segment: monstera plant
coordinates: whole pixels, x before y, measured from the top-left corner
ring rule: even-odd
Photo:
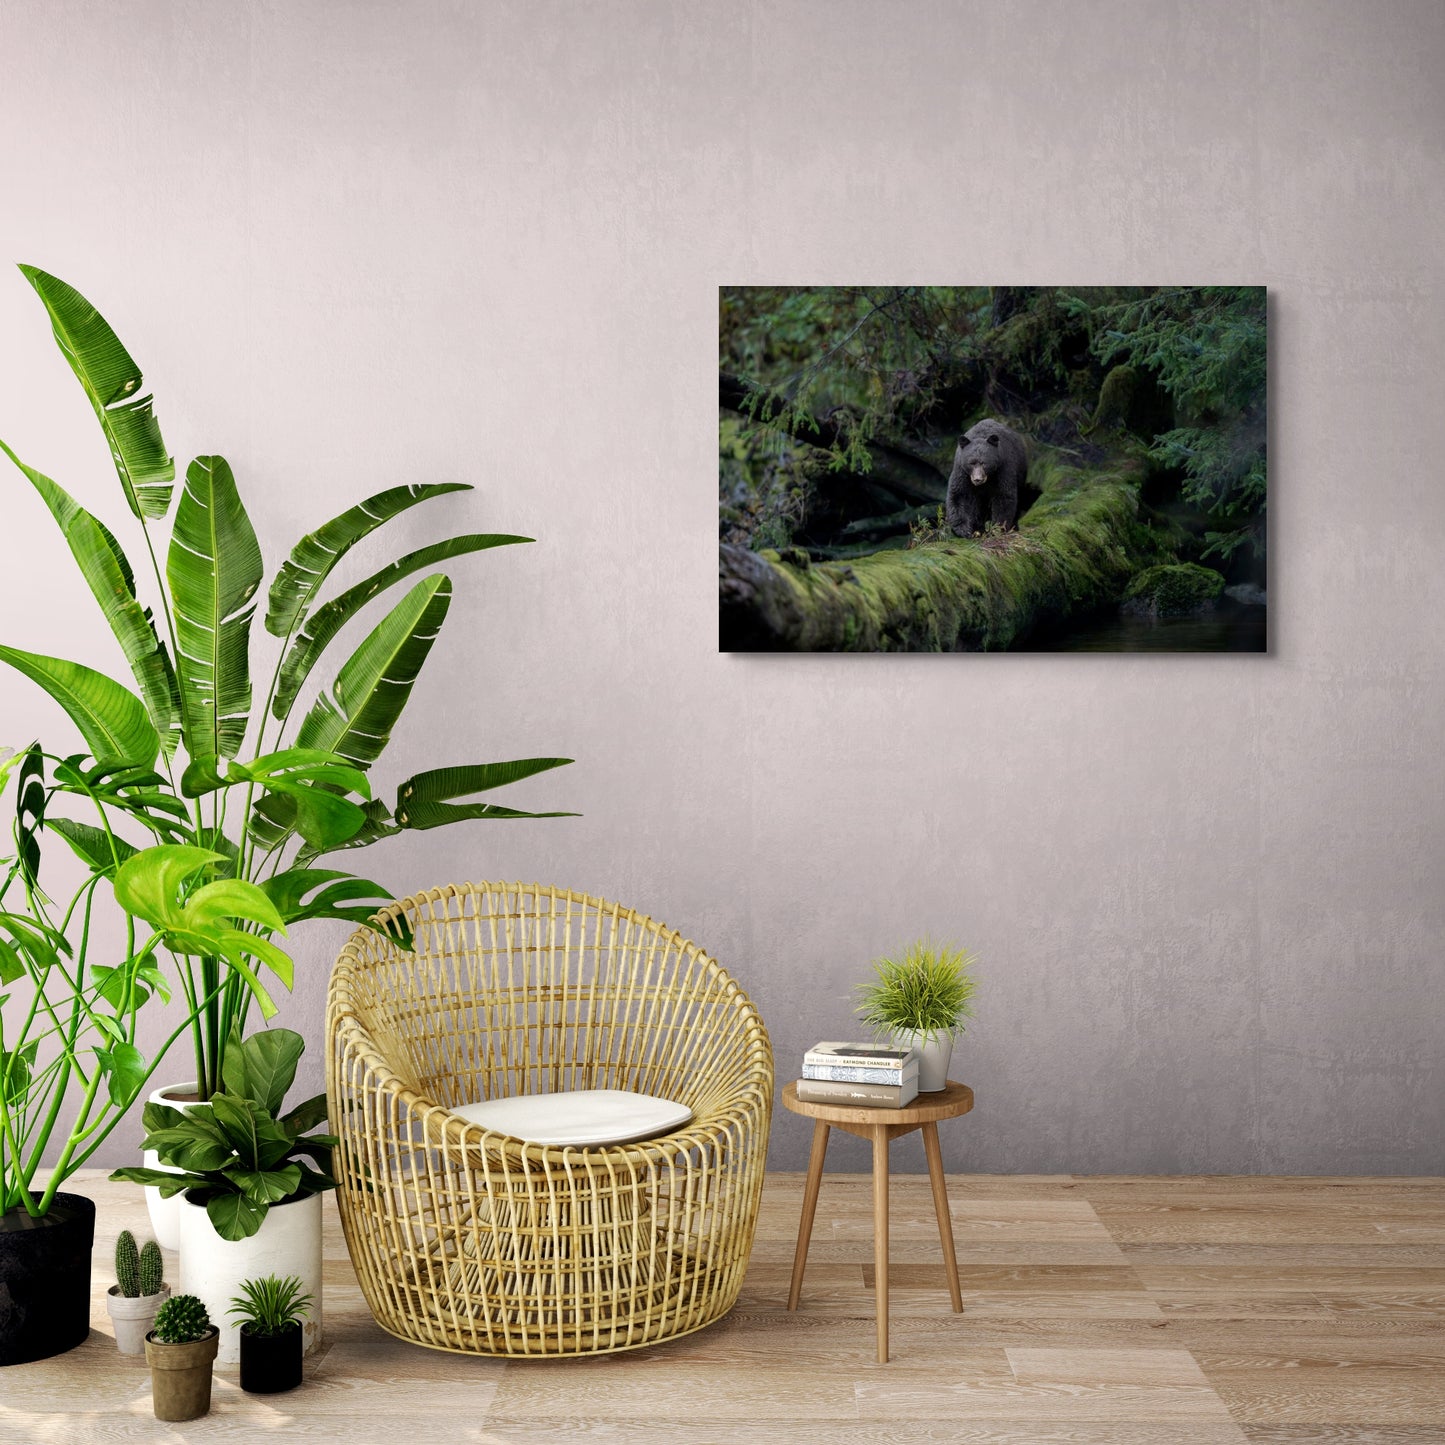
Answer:
[[[271,934],[284,930],[278,911],[261,887],[235,878],[204,879],[219,855],[191,845],[155,844],[138,850],[113,839],[110,870],[92,869],[76,884],[39,886],[47,812],[58,794],[74,794],[86,770],[34,747],[0,758],[0,794],[15,775],[14,853],[0,856],[0,1366],[42,1359],[79,1345],[89,1331],[95,1204],[88,1196],[62,1188],[107,1140],[146,1087],[166,1050],[211,998],[196,995],[151,1056],[143,1052],[138,1019],[149,1003],[168,998],[169,986],[156,957],[163,946],[201,950],[249,973],[254,962],[287,963]],[[122,928],[102,925],[111,897],[121,912]]]
[[[313,917],[366,921],[391,894],[377,883],[316,863],[334,850],[362,848],[395,834],[468,820],[542,816],[475,799],[476,795],[571,761],[547,757],[429,769],[401,781],[391,805],[374,795],[370,779],[449,611],[453,584],[438,565],[465,554],[532,540],[504,533],[455,535],[406,554],[326,598],[322,594],[348,550],[400,513],[466,486],[454,483],[395,486],[367,498],[296,542],[266,588],[261,548],[229,465],[221,456],[197,456],[180,487],[139,367],[98,312],[76,289],[39,269],[20,267],[48,312],[57,344],[94,409],[145,553],[151,606],[120,543],[104,522],[0,440],[0,446],[48,508],[133,675],[135,689],[80,663],[0,644],[0,658],[44,689],[73,719],[89,751],[60,761],[56,775],[90,810],[84,818],[47,817],[89,869],[108,878],[136,849],[128,838],[207,851],[206,877],[255,883],[265,892],[283,925]],[[196,1016],[192,1031],[200,1099],[222,1090],[225,1044],[239,1033],[253,999],[268,1017],[274,1009],[255,957],[238,946],[220,952],[161,918],[141,914],[162,933]],[[309,687],[324,652],[350,622],[390,589],[424,573],[375,623],[323,687]],[[279,644],[261,708],[254,709],[251,655],[254,620],[265,595],[264,628]],[[289,986],[290,959],[274,946],[259,962]],[[255,933],[262,925],[242,918],[238,931]]]

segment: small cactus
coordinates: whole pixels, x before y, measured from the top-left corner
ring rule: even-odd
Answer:
[[[115,1250],[115,1266],[118,1286],[121,1295],[128,1298],[134,1298],[146,1292],[141,1288],[139,1256],[135,1239],[130,1230],[122,1230],[117,1238]]]
[[[163,1301],[156,1314],[153,1330],[156,1341],[165,1344],[181,1344],[194,1342],[204,1337],[212,1326],[206,1308],[200,1299],[193,1295],[178,1295]]]
[[[148,1240],[140,1250],[139,1259],[139,1288],[141,1296],[149,1296],[159,1293],[163,1286],[163,1260],[159,1245],[155,1240]]]

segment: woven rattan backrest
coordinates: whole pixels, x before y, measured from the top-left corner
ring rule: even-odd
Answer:
[[[705,1108],[710,1089],[725,1087],[732,1070],[713,1067],[718,1060],[748,1053],[744,1036],[759,1029],[755,1013],[738,987],[708,955],[673,931],[614,903],[540,885],[478,883],[432,890],[396,905],[414,930],[414,951],[373,932],[356,935],[343,955],[355,1018],[408,1088],[447,1107],[481,1099],[585,1088],[626,1088]]]

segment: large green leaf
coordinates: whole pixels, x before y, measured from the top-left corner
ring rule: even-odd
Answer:
[[[180,715],[176,680],[169,658],[147,611],[137,601],[133,571],[117,540],[103,524],[49,477],[25,464],[1,439],[0,448],[29,480],[50,510],[134,673],[153,725],[157,728],[166,756],[171,756],[179,739]]]
[[[161,740],[141,700],[115,680],[81,664],[0,646],[0,658],[36,682],[67,711],[81,732],[91,753],[99,762],[119,762],[148,767],[156,760]]]
[[[143,394],[142,372],[98,311],[73,287],[36,267],[21,265],[21,269],[47,309],[57,343],[86,392],[107,437],[112,458],[133,514],[145,518],[160,518],[168,509],[175,473],[174,464],[166,450],[149,394]]]
[[[118,871],[113,885],[116,900],[125,911],[148,922],[158,929],[178,928],[182,925],[184,904],[177,897],[184,883],[203,868],[225,861],[219,853],[191,845],[162,845],[146,849],[126,861]]]
[[[503,534],[472,534],[460,536],[411,552],[317,608],[305,621],[284,659],[272,708],[273,716],[284,721],[315,662],[334,636],[373,598],[407,576],[459,555],[495,547],[533,541],[529,538]]]
[[[263,573],[260,549],[228,464],[220,456],[205,456],[192,461],[177,511],[167,562],[167,576],[174,605],[179,655],[176,659],[187,748],[193,758],[213,754],[234,758],[244,739],[251,700],[249,669],[249,630]]]
[[[463,765],[431,770],[417,774],[397,787],[398,810],[413,802],[446,801],[508,785],[539,773],[572,763],[573,759],[556,757],[518,759],[478,765]]]
[[[530,758],[487,764],[444,768],[418,774],[401,785],[397,794],[395,820],[401,828],[425,830],[469,819],[511,819],[527,817],[577,816],[561,812],[530,813],[494,804],[454,804],[449,800],[493,789],[571,762],[564,758]]]
[[[275,636],[285,637],[304,615],[314,594],[340,559],[352,546],[389,519],[425,500],[451,492],[471,489],[468,484],[452,483],[401,486],[374,495],[331,520],[298,542],[274,579],[269,595],[265,628]]]
[[[301,1182],[301,1170],[297,1164],[291,1163],[277,1169],[253,1170],[238,1168],[228,1171],[228,1177],[253,1205],[268,1207],[295,1193]]]
[[[110,1100],[116,1108],[123,1111],[128,1109],[148,1078],[148,1070],[146,1060],[137,1047],[129,1042],[115,1042],[109,1050],[95,1049],[98,1065],[106,1079]]]
[[[276,905],[278,911],[287,923],[314,918],[333,918],[364,923],[380,908],[393,900],[393,893],[377,883],[336,870],[297,867],[286,870],[264,881],[260,885]]]
[[[451,599],[451,582],[444,574],[435,574],[416,585],[363,641],[341,669],[330,692],[322,692],[302,723],[297,738],[298,746],[325,749],[365,769],[380,756],[444,621]]]
[[[108,877],[113,876],[118,867],[140,851],[127,841],[98,827],[66,818],[53,818],[48,821],[47,827],[65,839],[72,849],[91,869]]]
[[[218,1093],[213,1096],[211,1103],[215,1118],[244,1165],[252,1169],[271,1169],[291,1150],[291,1136],[249,1098],[229,1093]]]
[[[257,1031],[243,1040],[233,1036],[225,1052],[222,1065],[222,1078],[229,1094],[250,1099],[272,1116],[276,1115],[295,1078],[296,1069],[305,1047],[304,1039],[294,1031],[278,1028]]]
[[[250,1237],[258,1231],[265,1219],[268,1208],[254,1204],[247,1195],[239,1193],[216,1194],[207,1201],[206,1208],[211,1223],[221,1238],[233,1242]]]

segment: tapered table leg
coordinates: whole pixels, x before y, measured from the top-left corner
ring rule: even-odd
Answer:
[[[787,1307],[789,1311],[795,1310],[799,1302],[830,1131],[830,1125],[815,1119],[809,1166],[805,1189]]]
[[[889,1181],[888,1160],[889,1134],[887,1125],[874,1126],[872,1133],[875,1248],[875,1305],[876,1311],[877,1357],[879,1364],[888,1362],[888,1314],[889,1310],[888,1279],[889,1244],[888,1235],[888,1187]]]
[[[928,1166],[946,1273],[954,1312],[962,1312],[963,1305],[940,1146],[936,1123],[928,1122],[921,1126]]]

